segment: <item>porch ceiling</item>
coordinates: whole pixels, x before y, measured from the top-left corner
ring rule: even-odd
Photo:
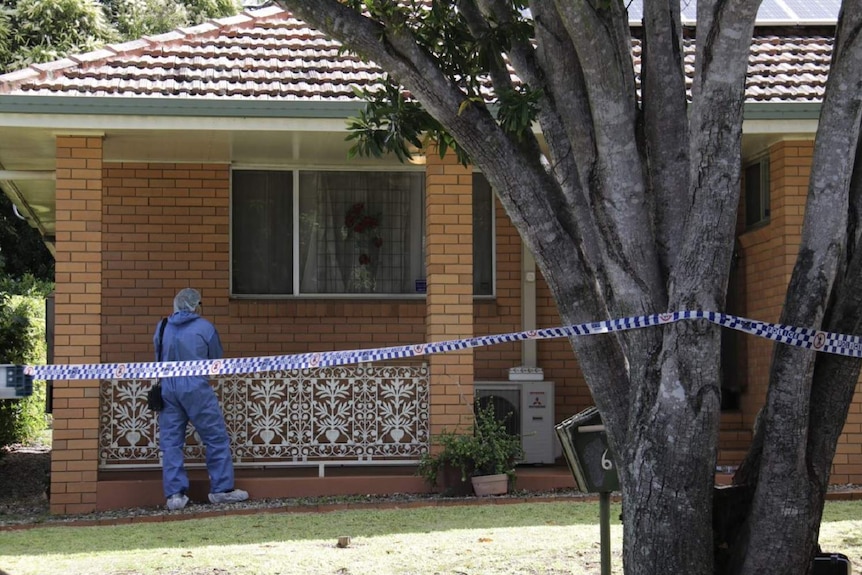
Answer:
[[[15,203],[22,215],[52,244],[55,227],[55,197],[56,137],[60,135],[99,135],[104,137],[103,157],[106,162],[230,163],[235,166],[299,167],[348,166],[355,170],[371,165],[378,166],[404,167],[394,157],[382,159],[358,158],[348,159],[349,142],[345,142],[344,120],[339,120],[340,131],[307,130],[302,126],[292,129],[197,129],[182,126],[182,121],[174,121],[174,128],[111,128],[87,130],[45,127],[0,127],[0,186]],[[320,120],[324,124],[333,124],[332,120]],[[213,120],[212,125],[217,127],[220,122]]]
[[[354,170],[372,166],[378,168],[409,169],[393,157],[381,159],[363,158],[349,159],[345,117],[354,115],[353,110],[334,110],[322,117],[279,117],[262,114],[243,116],[241,105],[229,117],[149,115],[100,116],[93,114],[4,114],[0,123],[0,187],[13,201],[22,215],[40,231],[52,250],[55,231],[55,195],[56,137],[60,135],[98,135],[104,138],[104,161],[111,162],[227,163],[236,166],[285,167],[349,167]],[[779,140],[813,138],[819,106],[809,105],[789,112],[747,112],[743,140],[743,158],[752,158]]]

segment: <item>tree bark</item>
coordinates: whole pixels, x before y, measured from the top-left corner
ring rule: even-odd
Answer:
[[[616,0],[530,0],[536,43],[514,42],[506,58],[523,82],[540,91],[538,118],[547,144],[547,158],[504,133],[486,106],[472,102],[385,2],[360,3],[371,13],[364,15],[338,0],[281,0],[295,14],[389,72],[458,141],[489,180],[543,274],[565,324],[672,310],[723,310],[734,243],[740,185],[743,94],[754,21],[761,0],[702,0],[698,1],[696,62],[690,102],[685,99],[678,0],[645,0],[640,95],[632,66],[630,31],[623,2]],[[730,488],[713,493],[720,408],[720,328],[706,322],[683,322],[667,326],[570,340],[617,455],[623,500],[625,572],[629,574],[806,573],[816,539],[832,459],[859,373],[859,361],[822,355],[777,344],[767,402],[758,420],[752,449]],[[817,141],[800,255],[789,289],[782,321],[788,324],[858,333],[862,322],[862,206],[862,175],[857,171],[862,87],[862,7],[859,0],[845,0]],[[504,0],[462,0],[461,8],[476,33],[521,16]],[[490,74],[495,87],[508,86],[500,58]]]
[[[749,517],[748,542],[734,555],[741,574],[756,574],[768,570],[800,575],[807,573],[816,543],[833,455],[858,376],[858,362],[780,345],[775,347],[767,399],[757,430],[762,444],[755,492]],[[839,23],[827,91],[819,123],[800,249],[788,291],[782,324],[823,327],[829,305],[837,301],[835,327],[859,329],[860,308],[847,306],[861,287],[858,262],[846,257],[856,239],[848,234],[849,226],[851,180],[858,155],[858,129],[862,115],[862,12],[858,1],[846,4]],[[844,285],[835,282],[843,274]]]

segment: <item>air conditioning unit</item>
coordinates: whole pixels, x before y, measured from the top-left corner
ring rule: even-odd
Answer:
[[[554,463],[557,439],[554,429],[554,382],[540,381],[476,381],[474,385],[474,401],[479,408],[485,408],[490,404],[499,418],[505,420],[510,432],[521,436],[525,459],[519,463],[529,464]],[[514,415],[506,418],[510,412]]]

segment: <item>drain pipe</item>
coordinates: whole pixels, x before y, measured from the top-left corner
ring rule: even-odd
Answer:
[[[536,329],[537,322],[536,315],[536,267],[534,258],[526,245],[522,243],[522,296],[521,300],[522,330],[529,330]],[[537,364],[537,340],[523,340],[522,345],[522,367],[535,368]]]
[[[536,280],[536,266],[534,258],[526,246],[522,244],[521,273],[521,330],[526,331],[536,329],[537,325]],[[521,346],[521,366],[509,368],[509,380],[523,380],[540,381],[544,379],[543,370],[537,366],[537,340],[523,340]]]

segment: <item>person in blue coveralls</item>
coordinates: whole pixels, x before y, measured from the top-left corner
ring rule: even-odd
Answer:
[[[234,472],[229,438],[220,405],[206,375],[162,378],[163,409],[158,413],[160,448],[163,454],[163,488],[169,510],[183,509],[188,502],[189,479],[184,464],[184,450],[187,426],[190,420],[205,445],[206,465],[210,481],[210,503],[229,503],[248,500],[248,493],[234,487]],[[156,357],[156,361],[184,361],[221,359],[223,351],[218,332],[211,322],[201,317],[201,295],[196,289],[187,288],[178,292],[173,301],[173,314],[168,318],[162,335],[157,325],[154,341],[157,356],[161,345],[161,357]]]

